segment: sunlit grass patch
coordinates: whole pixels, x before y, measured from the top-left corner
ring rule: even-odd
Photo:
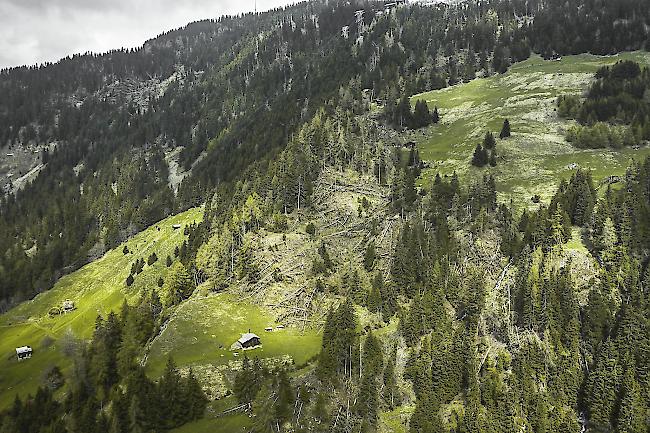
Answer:
[[[576,149],[565,140],[565,132],[572,122],[558,118],[555,108],[555,100],[558,95],[567,93],[580,94],[587,88],[595,71],[600,67],[624,59],[630,59],[650,65],[650,54],[646,52],[633,52],[610,56],[577,55],[564,57],[558,61],[547,61],[536,56],[512,66],[507,73],[475,80],[440,90],[413,96],[410,100],[425,99],[430,108],[437,106],[441,115],[441,123],[428,128],[425,135],[417,140],[421,158],[429,162],[431,168],[424,170],[418,183],[427,185],[436,174],[449,175],[455,172],[467,180],[478,179],[487,171],[495,175],[500,199],[512,200],[519,206],[532,206],[530,198],[536,194],[545,199],[551,196],[561,179],[570,177],[573,170],[568,168],[572,164],[591,170],[596,184],[609,175],[622,175],[632,159],[640,160],[650,154],[650,148],[614,150],[607,149],[587,150]],[[506,140],[497,140],[498,167],[474,168],[469,163],[474,149],[488,129],[498,135],[505,117],[511,122],[512,136]]]
[[[17,393],[24,397],[29,393],[33,394],[41,383],[44,371],[51,366],[58,365],[66,373],[70,367],[70,361],[61,353],[61,343],[64,336],[68,332],[76,338],[90,339],[98,313],[105,317],[110,311],[118,312],[124,300],[134,301],[144,289],[155,288],[158,277],[166,275],[165,259],[167,255],[174,256],[174,248],[181,245],[185,237],[182,228],[174,231],[171,226],[178,223],[183,226],[202,219],[202,209],[196,208],[163,220],[131,238],[127,242],[108,252],[101,258],[60,279],[53,288],[14,308],[0,317],[0,408],[9,406]],[[147,265],[131,287],[126,287],[125,282],[133,262],[138,258],[146,258],[154,251],[159,260],[151,266]],[[69,313],[50,317],[48,313],[52,307],[60,307],[65,299],[73,300],[77,309]],[[31,359],[17,362],[14,348],[24,345],[32,346],[34,354]],[[124,244],[130,249],[130,254],[123,254]]]
[[[154,376],[161,373],[168,357],[172,357],[179,366],[205,365],[220,366],[242,358],[244,354],[250,358],[288,358],[297,365],[302,364],[319,353],[321,344],[321,334],[310,327],[303,330],[294,327],[278,328],[281,323],[276,322],[272,314],[263,307],[243,302],[238,302],[234,295],[222,293],[205,298],[191,299],[181,306],[175,317],[165,331],[152,346],[147,365],[148,372]],[[255,333],[261,338],[262,346],[258,348],[235,352],[230,350],[231,345],[245,332]],[[269,332],[264,329],[268,327],[274,328]]]

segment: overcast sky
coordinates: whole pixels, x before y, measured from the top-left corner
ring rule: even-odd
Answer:
[[[180,27],[190,22],[208,18],[216,18],[222,15],[253,11],[254,0],[28,0],[0,0],[0,68],[33,64],[57,60],[68,55],[90,51],[103,52],[116,48],[141,46],[143,42],[165,31]],[[295,2],[287,0],[257,0],[257,10],[261,11]]]

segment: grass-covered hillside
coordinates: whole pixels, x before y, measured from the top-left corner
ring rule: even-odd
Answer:
[[[32,300],[21,304],[0,317],[0,407],[4,408],[10,405],[17,393],[23,398],[29,393],[33,394],[38,386],[42,384],[45,370],[57,364],[65,373],[72,366],[63,353],[65,344],[72,339],[90,339],[98,313],[105,317],[110,311],[118,312],[125,299],[132,303],[142,290],[157,287],[158,277],[165,277],[167,270],[165,258],[169,255],[174,258],[174,249],[183,243],[185,238],[183,226],[202,220],[202,209],[196,208],[167,218],[136,235],[123,244],[107,253],[101,258],[60,279],[52,289],[39,295]],[[128,288],[125,283],[132,263],[139,258],[146,260],[154,251],[159,259],[154,264],[145,266],[143,272],[136,276],[134,283]],[[52,316],[48,312],[54,307],[61,307],[65,300],[72,300],[77,308],[70,313]],[[18,362],[16,358],[15,347],[30,345],[35,352],[31,359]],[[130,253],[124,254],[124,244],[128,247]],[[172,226],[181,224],[181,229],[174,230]]]
[[[511,199],[520,204],[531,204],[530,199],[535,193],[548,200],[561,177],[568,178],[576,167],[588,168],[597,182],[608,176],[623,174],[632,159],[641,160],[650,153],[650,147],[626,148],[622,150],[604,149],[577,149],[565,140],[565,132],[572,122],[559,118],[556,111],[556,97],[563,94],[582,94],[588,87],[597,68],[626,59],[633,60],[643,65],[650,65],[650,54],[646,52],[633,52],[604,57],[589,55],[565,56],[558,60],[544,60],[538,56],[533,56],[527,60],[514,65],[505,73],[413,96],[410,101],[425,99],[430,108],[438,106],[442,122],[414,135],[422,158],[430,162],[432,167],[423,174],[425,181],[437,173],[450,174],[455,171],[461,175],[479,176],[484,170],[471,167],[470,162],[475,146],[481,142],[487,130],[491,131],[498,137],[504,119],[509,119],[513,135],[505,140],[497,140],[498,166],[488,169],[495,175],[501,199]]]
[[[146,366],[153,377],[159,376],[163,371],[167,359],[170,355],[181,368],[191,366],[213,397],[221,397],[228,389],[223,373],[238,368],[243,353],[230,350],[232,344],[240,338],[241,334],[249,331],[261,337],[263,346],[245,353],[250,357],[256,357],[282,362],[302,364],[319,353],[321,343],[319,334],[313,328],[303,332],[295,328],[277,328],[281,325],[277,320],[266,308],[243,301],[238,301],[236,297],[225,292],[207,297],[194,297],[180,305],[175,314],[173,319],[151,346]],[[271,326],[272,331],[264,331]]]

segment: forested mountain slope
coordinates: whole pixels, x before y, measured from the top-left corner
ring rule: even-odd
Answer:
[[[512,92],[511,78],[533,64],[537,74],[563,74],[576,58],[544,61],[537,57],[506,70],[536,53],[548,59],[579,53],[609,54],[647,48],[650,13],[644,1],[569,1],[497,1],[453,4],[303,3],[281,10],[195,23],[147,42],[141,49],[75,57],[44,67],[7,69],[0,74],[0,134],[4,167],[32,170],[31,182],[9,183],[0,205],[0,283],[2,359],[0,431],[104,432],[180,431],[331,432],[648,432],[650,389],[650,268],[650,159],[641,158],[647,151],[647,52],[622,55],[635,64],[597,57],[576,86],[537,83],[546,102],[553,97],[562,120],[548,107],[546,120],[558,140],[564,126],[616,132],[599,134],[592,142],[622,142],[626,150],[608,149],[611,158],[620,158],[616,179],[600,184],[607,167],[562,169],[556,183],[529,175],[516,202],[504,194],[516,176],[518,156],[501,148],[525,149],[536,112],[516,103],[515,119],[487,119],[478,127],[481,115],[508,110],[498,92]],[[619,109],[598,121],[580,113],[614,106],[620,100],[638,109]],[[467,96],[471,116],[460,122],[449,95]],[[250,331],[260,336],[262,346],[242,351],[233,342]],[[12,346],[33,345],[33,359],[17,361]],[[78,310],[62,314],[62,301],[75,300]],[[520,87],[522,99],[539,97]],[[562,141],[561,149],[572,156],[571,144]],[[453,162],[444,153],[463,155]]]
[[[6,150],[3,185],[7,187],[0,213],[1,223],[8,228],[0,236],[0,246],[7,252],[0,260],[0,300],[10,304],[49,287],[58,276],[79,266],[173,210],[200,203],[211,188],[235,180],[253,161],[260,170],[285,143],[300,123],[310,118],[323,104],[358,110],[350,105],[366,87],[377,97],[388,99],[446,86],[477,75],[504,71],[510,63],[527,58],[531,47],[545,55],[591,51],[598,54],[640,48],[645,44],[648,12],[641,1],[627,1],[614,8],[609,2],[538,2],[512,2],[422,6],[414,5],[387,13],[382,2],[343,4],[304,3],[282,10],[201,22],[164,34],[135,50],[78,56],[50,65],[9,69],[0,72],[0,143]],[[560,34],[575,31],[597,33],[597,38],[579,38],[580,44],[569,46]],[[163,156],[178,146],[180,172],[169,173]],[[14,187],[10,177],[24,175],[33,168],[37,169]],[[171,176],[173,188],[184,178],[175,196],[167,181]],[[29,148],[28,157],[22,156],[15,148]],[[569,25],[559,25],[571,16],[576,19]],[[364,11],[359,21],[355,11]],[[341,28],[348,26],[345,39]]]

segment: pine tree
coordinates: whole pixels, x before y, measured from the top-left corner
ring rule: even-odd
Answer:
[[[471,162],[473,166],[480,167],[484,167],[488,162],[488,157],[487,150],[482,147],[480,143],[476,146]]]
[[[503,125],[499,136],[501,140],[511,136],[510,125],[509,120],[506,118],[503,123]]]
[[[487,131],[484,137],[483,144],[483,148],[486,149],[494,149],[496,144],[496,142],[493,135],[490,131]]]
[[[194,288],[194,284],[184,265],[177,261],[170,269],[164,285],[164,292],[166,295],[166,305],[176,305],[191,294]]]
[[[424,100],[416,100],[415,107],[413,117],[413,124],[418,128],[424,127],[429,125],[431,121],[431,116],[427,105]]]
[[[437,106],[435,106],[432,115],[432,123],[436,124],[439,123],[440,117],[439,115]]]
[[[184,391],[186,395],[185,399],[187,403],[189,411],[189,419],[192,420],[198,419],[202,417],[205,411],[208,401],[202,388],[195,376],[192,369],[190,368],[188,376],[185,380],[185,384]]]

